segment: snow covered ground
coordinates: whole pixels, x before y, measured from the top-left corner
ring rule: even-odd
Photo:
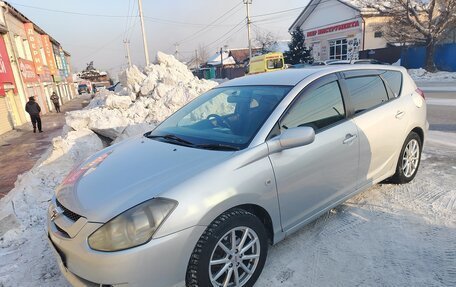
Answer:
[[[397,186],[388,184],[378,185],[344,203],[271,249],[265,268],[256,286],[456,286],[456,157],[455,134],[431,132],[424,151],[422,164],[415,180],[411,184]],[[157,55],[158,64],[149,66],[144,74],[134,67],[124,72],[121,79],[124,88],[115,94],[106,92],[99,94],[85,110],[67,113],[67,125],[62,136],[54,139],[53,146],[31,170],[19,177],[15,187],[0,203],[0,287],[21,286],[68,286],[59,271],[46,238],[46,210],[54,189],[69,171],[73,165],[106,145],[149,129],[185,103],[204,91],[213,87],[217,83],[195,79],[187,69],[173,58],[162,54]]]
[[[451,72],[441,71],[433,73],[431,73],[422,68],[418,69],[409,69],[408,71],[411,76],[415,81],[422,82],[432,81],[437,82],[444,82],[455,83],[456,81],[456,72]]]

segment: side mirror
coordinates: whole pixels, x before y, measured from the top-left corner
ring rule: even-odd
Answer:
[[[270,153],[275,153],[284,150],[293,148],[307,145],[315,141],[315,130],[311,127],[297,127],[295,128],[291,128],[286,130],[280,135],[271,139],[268,143]]]

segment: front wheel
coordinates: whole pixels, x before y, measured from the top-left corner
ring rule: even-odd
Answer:
[[[406,139],[402,148],[396,169],[396,172],[391,179],[392,182],[400,184],[407,183],[411,181],[416,175],[420,162],[421,157],[422,145],[421,138],[415,132],[411,132]]]
[[[191,256],[187,270],[186,281],[186,285],[190,287],[224,286],[235,287],[253,286],[263,269],[267,254],[268,242],[265,228],[261,221],[253,214],[245,210],[236,208],[225,212],[212,222],[205,231],[197,243]]]

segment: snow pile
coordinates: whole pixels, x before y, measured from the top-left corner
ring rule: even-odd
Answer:
[[[158,52],[157,57],[157,64],[148,65],[143,73],[135,66],[126,69],[119,77],[123,88],[118,94],[104,90],[100,92],[84,110],[71,112],[67,118],[67,125],[76,130],[87,128],[116,142],[132,135],[149,130],[185,104],[206,91],[216,86],[216,82],[198,79],[190,72],[186,66],[171,56]]]
[[[73,166],[104,147],[110,142],[114,143],[149,130],[179,108],[202,93],[218,85],[215,81],[200,80],[192,75],[185,65],[179,62],[173,56],[157,53],[157,63],[147,67],[144,73],[134,66],[123,72],[121,78],[123,88],[117,93],[101,90],[85,109],[67,113],[63,136],[53,138],[52,146],[41,158],[31,170],[19,176],[14,189],[5,197],[0,200],[0,287],[9,286],[65,286],[66,282],[61,275],[47,243],[46,230],[47,209],[54,190]]]
[[[456,80],[456,72],[451,72],[441,71],[433,73],[429,72],[422,68],[418,68],[420,69],[409,69],[408,72],[415,81],[425,81],[446,82],[455,82]]]
[[[46,211],[55,189],[74,165],[104,147],[98,136],[88,129],[82,129],[78,131],[69,131],[65,135],[54,138],[51,147],[34,166],[31,170],[19,176],[14,189],[9,192],[7,196],[0,201],[0,286],[39,286],[43,284],[51,286],[64,286],[65,280],[59,275],[59,271],[48,245],[45,230],[47,215]]]

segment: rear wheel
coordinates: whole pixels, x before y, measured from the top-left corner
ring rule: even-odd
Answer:
[[[253,214],[242,209],[232,209],[219,216],[205,231],[197,243],[191,256],[187,270],[186,281],[186,285],[191,287],[222,286],[236,287],[253,286],[263,269],[267,254],[267,236],[265,228],[261,221]]]
[[[420,162],[421,157],[422,145],[421,138],[415,132],[411,132],[408,136],[403,145],[397,165],[395,175],[391,179],[392,182],[400,184],[410,182],[416,175]]]

